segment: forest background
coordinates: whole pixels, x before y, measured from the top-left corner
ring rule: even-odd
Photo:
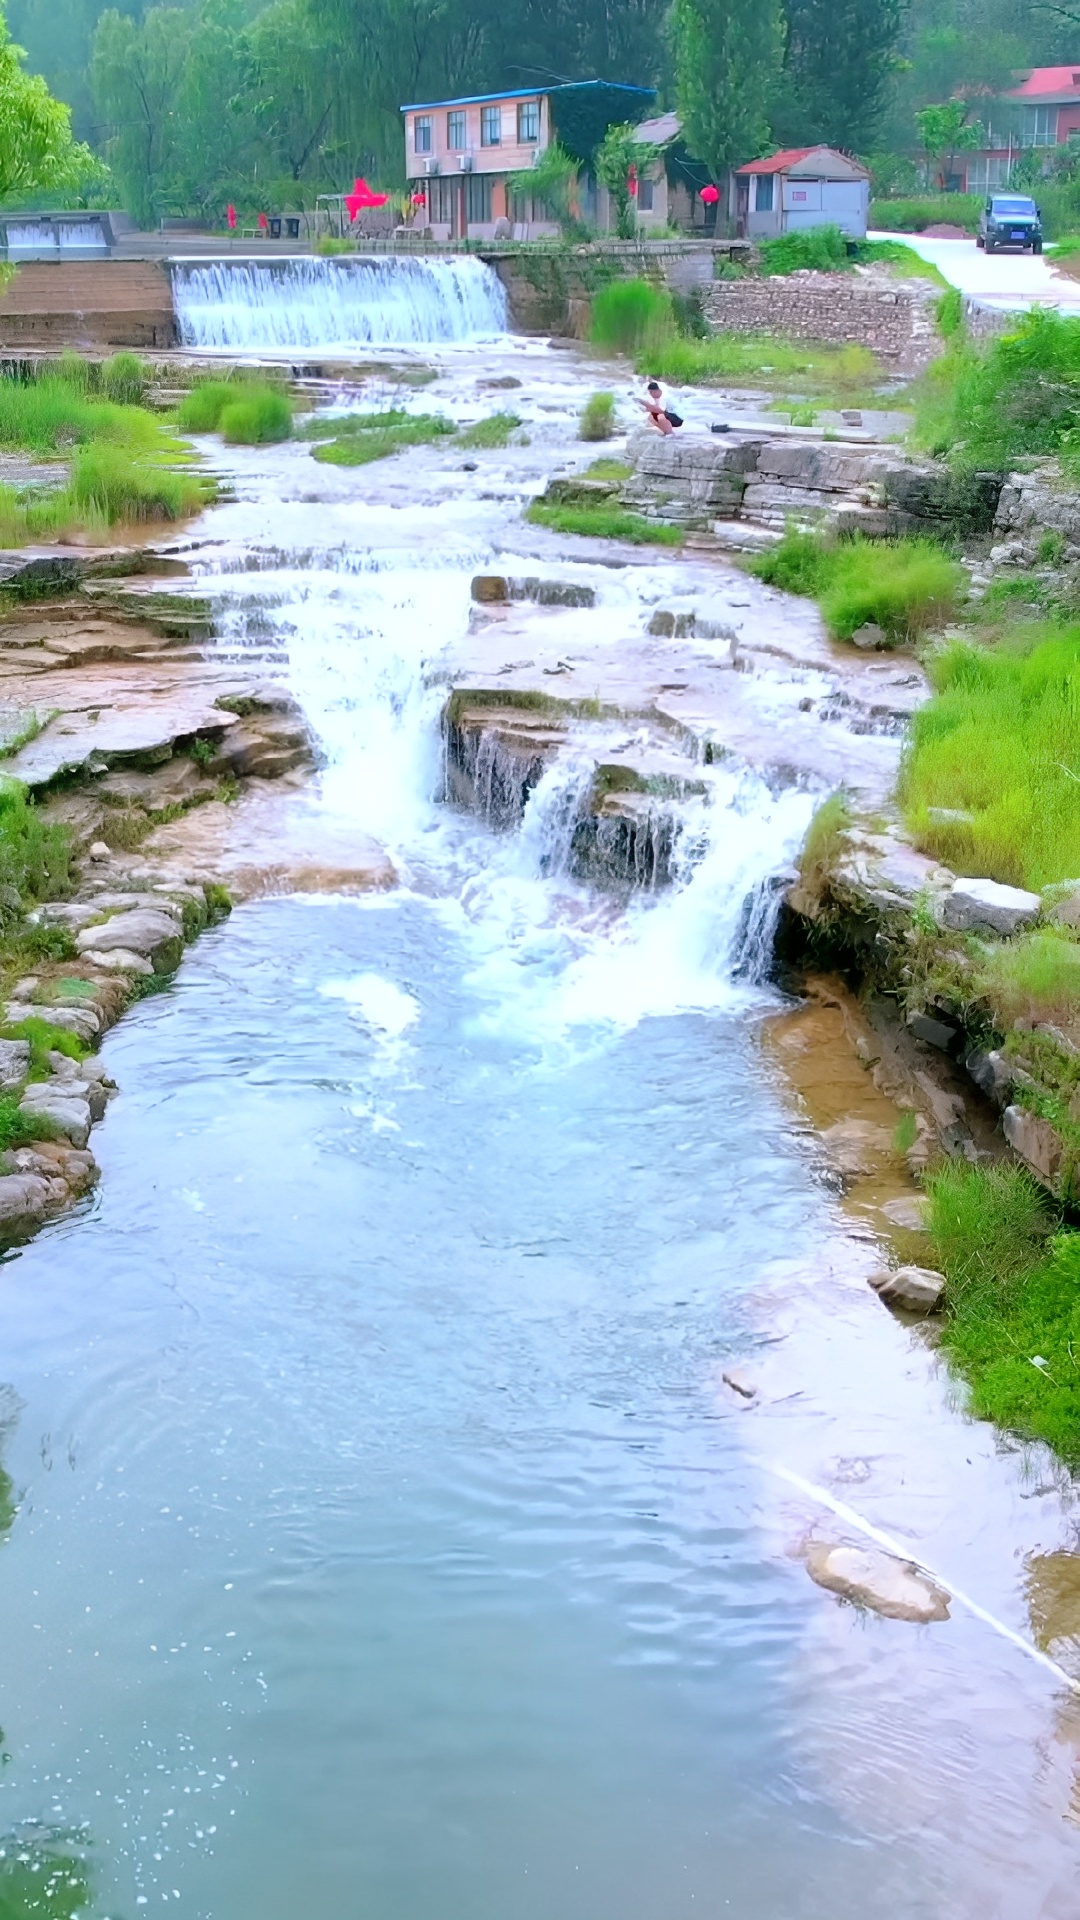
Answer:
[[[164,216],[196,216],[218,225],[230,200],[242,211],[311,205],[317,191],[341,191],[359,171],[386,187],[402,183],[405,165],[398,108],[405,102],[599,77],[657,88],[657,108],[677,105],[699,133],[698,153],[713,169],[779,146],[828,140],[868,159],[878,193],[915,187],[918,109],[963,92],[976,119],[979,100],[1033,64],[1080,63],[1080,14],[1042,0],[618,0],[330,0],[188,0],[168,5],[138,0],[7,0],[9,32],[54,94],[71,107],[75,133],[103,162],[74,197],[84,204],[123,206],[148,227]]]

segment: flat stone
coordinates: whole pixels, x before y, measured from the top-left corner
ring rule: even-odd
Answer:
[[[44,1020],[50,1025],[73,1033],[87,1045],[96,1039],[101,1030],[102,1022],[100,1012],[91,1004],[54,1006],[9,1002],[6,1011],[7,1024],[16,1025],[30,1018]]]
[[[78,935],[76,943],[80,953],[122,950],[139,954],[151,962],[156,973],[172,972],[179,963],[183,949],[183,937],[172,914],[156,904],[154,906],[116,914],[103,924],[86,929]]]
[[[1039,1181],[1057,1193],[1065,1152],[1062,1140],[1050,1123],[1026,1109],[1016,1105],[1005,1108],[1002,1121],[1005,1138]]]
[[[926,1232],[926,1201],[922,1197],[910,1196],[900,1196],[882,1204],[879,1210],[891,1225],[901,1230],[911,1232]]]
[[[155,970],[151,961],[143,956],[122,948],[105,951],[93,948],[87,948],[82,950],[82,958],[102,971],[121,973],[133,973],[145,976],[152,975]]]
[[[98,863],[108,862],[112,857],[112,849],[104,842],[99,840],[92,843],[88,851],[88,859],[93,862]]]
[[[982,878],[957,878],[941,906],[944,927],[958,931],[989,931],[1007,937],[1035,924],[1042,910],[1040,895]]]
[[[1049,910],[1049,918],[1057,924],[1073,928],[1080,928],[1080,881],[1070,892],[1063,896],[1059,896]]]
[[[11,1092],[22,1084],[29,1070],[30,1044],[24,1040],[0,1040],[0,1092]]]
[[[901,1308],[910,1312],[925,1314],[936,1311],[941,1302],[946,1285],[945,1276],[935,1270],[914,1266],[904,1266],[894,1269],[879,1269],[868,1276],[870,1285],[887,1305]]]
[[[85,1148],[89,1137],[92,1116],[88,1101],[53,1087],[47,1082],[26,1089],[18,1111],[29,1120],[46,1119],[77,1148]]]
[[[806,1552],[806,1565],[811,1578],[819,1585],[889,1619],[925,1624],[949,1619],[950,1595],[910,1562],[897,1558],[879,1549],[813,1542]]]
[[[833,1166],[845,1177],[871,1174],[877,1170],[883,1157],[892,1152],[892,1135],[889,1129],[873,1122],[850,1118],[835,1123],[823,1131],[821,1137]]]
[[[912,1011],[908,1013],[906,1023],[909,1030],[920,1040],[942,1051],[948,1052],[956,1039],[958,1030],[956,1026],[947,1023],[942,1019],[923,1011]]]
[[[7,1227],[38,1220],[43,1216],[51,1197],[50,1182],[40,1174],[21,1172],[0,1176],[0,1226]]]

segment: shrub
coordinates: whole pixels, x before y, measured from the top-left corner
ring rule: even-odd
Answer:
[[[947,340],[956,335],[962,328],[964,323],[963,310],[963,297],[959,288],[950,286],[938,299],[935,304],[935,318],[939,334]]]
[[[585,404],[580,415],[579,436],[582,441],[595,442],[610,439],[615,434],[615,398],[612,393],[603,391],[592,394]]]
[[[1080,873],[1080,629],[1032,625],[992,649],[957,640],[934,655],[928,664],[935,696],[913,716],[910,741],[901,769],[900,792],[905,818],[920,845],[948,864],[1037,890]],[[958,810],[971,816],[968,821],[935,821],[930,809]]]
[[[852,264],[846,237],[837,225],[825,225],[811,229],[793,231],[760,242],[761,272],[766,275],[782,275],[805,269],[824,271],[847,270]]]
[[[216,431],[223,410],[235,397],[236,389],[229,381],[205,380],[197,383],[185,396],[178,410],[178,424],[186,431],[204,433]]]
[[[777,547],[753,560],[751,570],[761,579],[784,590],[818,598],[828,629],[835,639],[849,639],[863,624],[876,623],[893,643],[909,642],[956,614],[965,577],[963,569],[930,541],[913,539],[876,542],[859,537],[838,542],[819,535],[789,530]]]
[[[595,296],[592,305],[589,337],[592,344],[606,349],[631,355],[647,346],[651,349],[677,333],[671,298],[667,291],[644,279],[613,281]]]

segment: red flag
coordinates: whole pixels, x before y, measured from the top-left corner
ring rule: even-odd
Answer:
[[[344,196],[344,203],[351,222],[355,222],[360,211],[369,208],[380,207],[387,203],[390,195],[374,193],[364,178],[360,176],[355,180],[352,192]]]

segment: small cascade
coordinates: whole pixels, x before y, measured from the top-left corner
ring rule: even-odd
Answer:
[[[175,310],[183,346],[251,352],[302,349],[348,352],[366,346],[465,341],[503,334],[507,327],[507,300],[502,283],[491,268],[473,257],[450,257],[433,260],[390,256],[318,259],[300,258],[262,262],[221,261],[177,263],[172,268]]]

